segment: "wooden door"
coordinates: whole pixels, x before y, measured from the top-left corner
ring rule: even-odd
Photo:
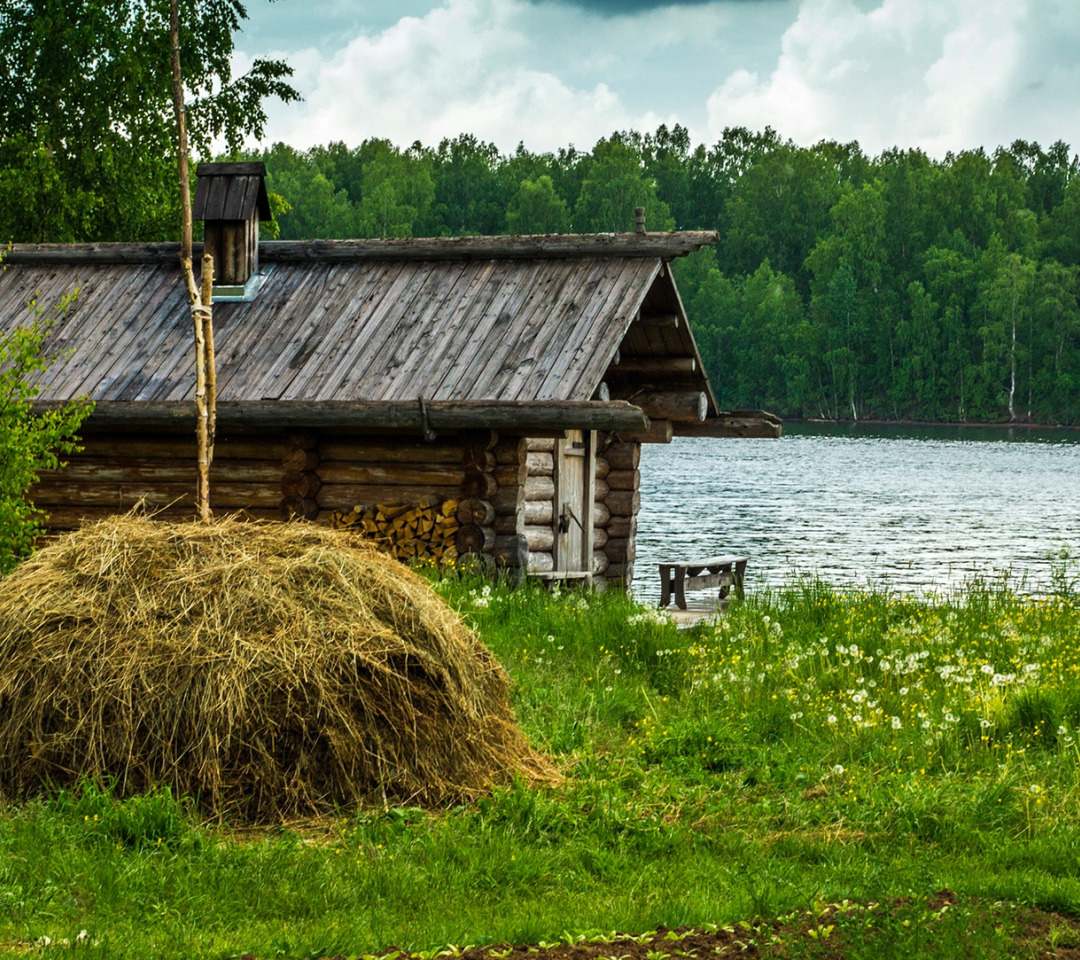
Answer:
[[[554,536],[553,559],[555,572],[591,572],[593,547],[593,505],[595,486],[595,431],[567,430],[565,439],[556,440],[554,455],[554,473],[555,499],[553,517]]]

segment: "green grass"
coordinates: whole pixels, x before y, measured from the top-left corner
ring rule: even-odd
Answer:
[[[829,902],[925,898],[944,886],[965,898],[1027,903],[1068,913],[1080,909],[1080,603],[1064,585],[1060,596],[1035,601],[1018,595],[1005,583],[977,583],[955,596],[915,600],[880,592],[843,594],[814,581],[748,600],[717,624],[684,631],[619,594],[547,593],[537,587],[485,589],[481,582],[446,579],[435,585],[476,627],[516,681],[515,696],[523,727],[534,743],[558,757],[568,773],[565,785],[540,791],[514,784],[473,805],[431,813],[413,809],[345,811],[332,823],[244,834],[197,824],[191,805],[165,791],[121,803],[93,787],[6,809],[0,816],[0,951],[77,952],[88,957],[300,957],[558,939],[561,935],[778,917]],[[874,957],[894,956],[902,937],[921,935],[881,914]],[[1002,955],[990,924],[983,956]],[[859,918],[854,914],[837,919],[838,931]]]

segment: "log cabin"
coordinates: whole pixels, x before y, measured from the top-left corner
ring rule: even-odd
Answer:
[[[519,574],[628,585],[634,570],[642,442],[664,442],[683,433],[771,435],[778,428],[765,417],[721,414],[710,387],[668,263],[718,239],[709,232],[482,237],[259,243],[258,224],[270,216],[262,164],[200,164],[194,206],[216,268],[213,314],[217,378],[217,440],[211,474],[211,503],[215,511],[334,524],[377,539],[402,559],[446,562],[472,555]],[[142,503],[167,518],[192,517],[196,469],[193,336],[176,244],[15,245],[0,272],[0,335],[28,321],[27,300],[48,304],[78,294],[48,332],[47,351],[56,359],[37,379],[39,408],[85,396],[96,404],[82,431],[82,448],[62,470],[43,473],[30,494],[56,531]]]

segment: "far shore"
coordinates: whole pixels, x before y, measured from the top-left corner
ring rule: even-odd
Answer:
[[[1080,430],[1080,424],[1067,425],[1026,421],[975,422],[872,419],[838,419],[782,417],[783,424],[808,424],[838,426],[878,426],[944,428],[982,428],[1038,430]]]

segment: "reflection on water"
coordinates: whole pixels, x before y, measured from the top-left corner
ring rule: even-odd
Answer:
[[[946,589],[979,574],[1010,570],[1036,591],[1050,581],[1049,553],[1080,546],[1080,432],[987,428],[843,427],[789,424],[780,440],[700,439],[679,438],[669,445],[645,445],[642,457],[642,498],[634,592],[647,600],[659,597],[657,561],[727,553],[750,555],[747,585],[778,584],[796,574],[813,573],[836,585],[886,584],[903,592]]]

